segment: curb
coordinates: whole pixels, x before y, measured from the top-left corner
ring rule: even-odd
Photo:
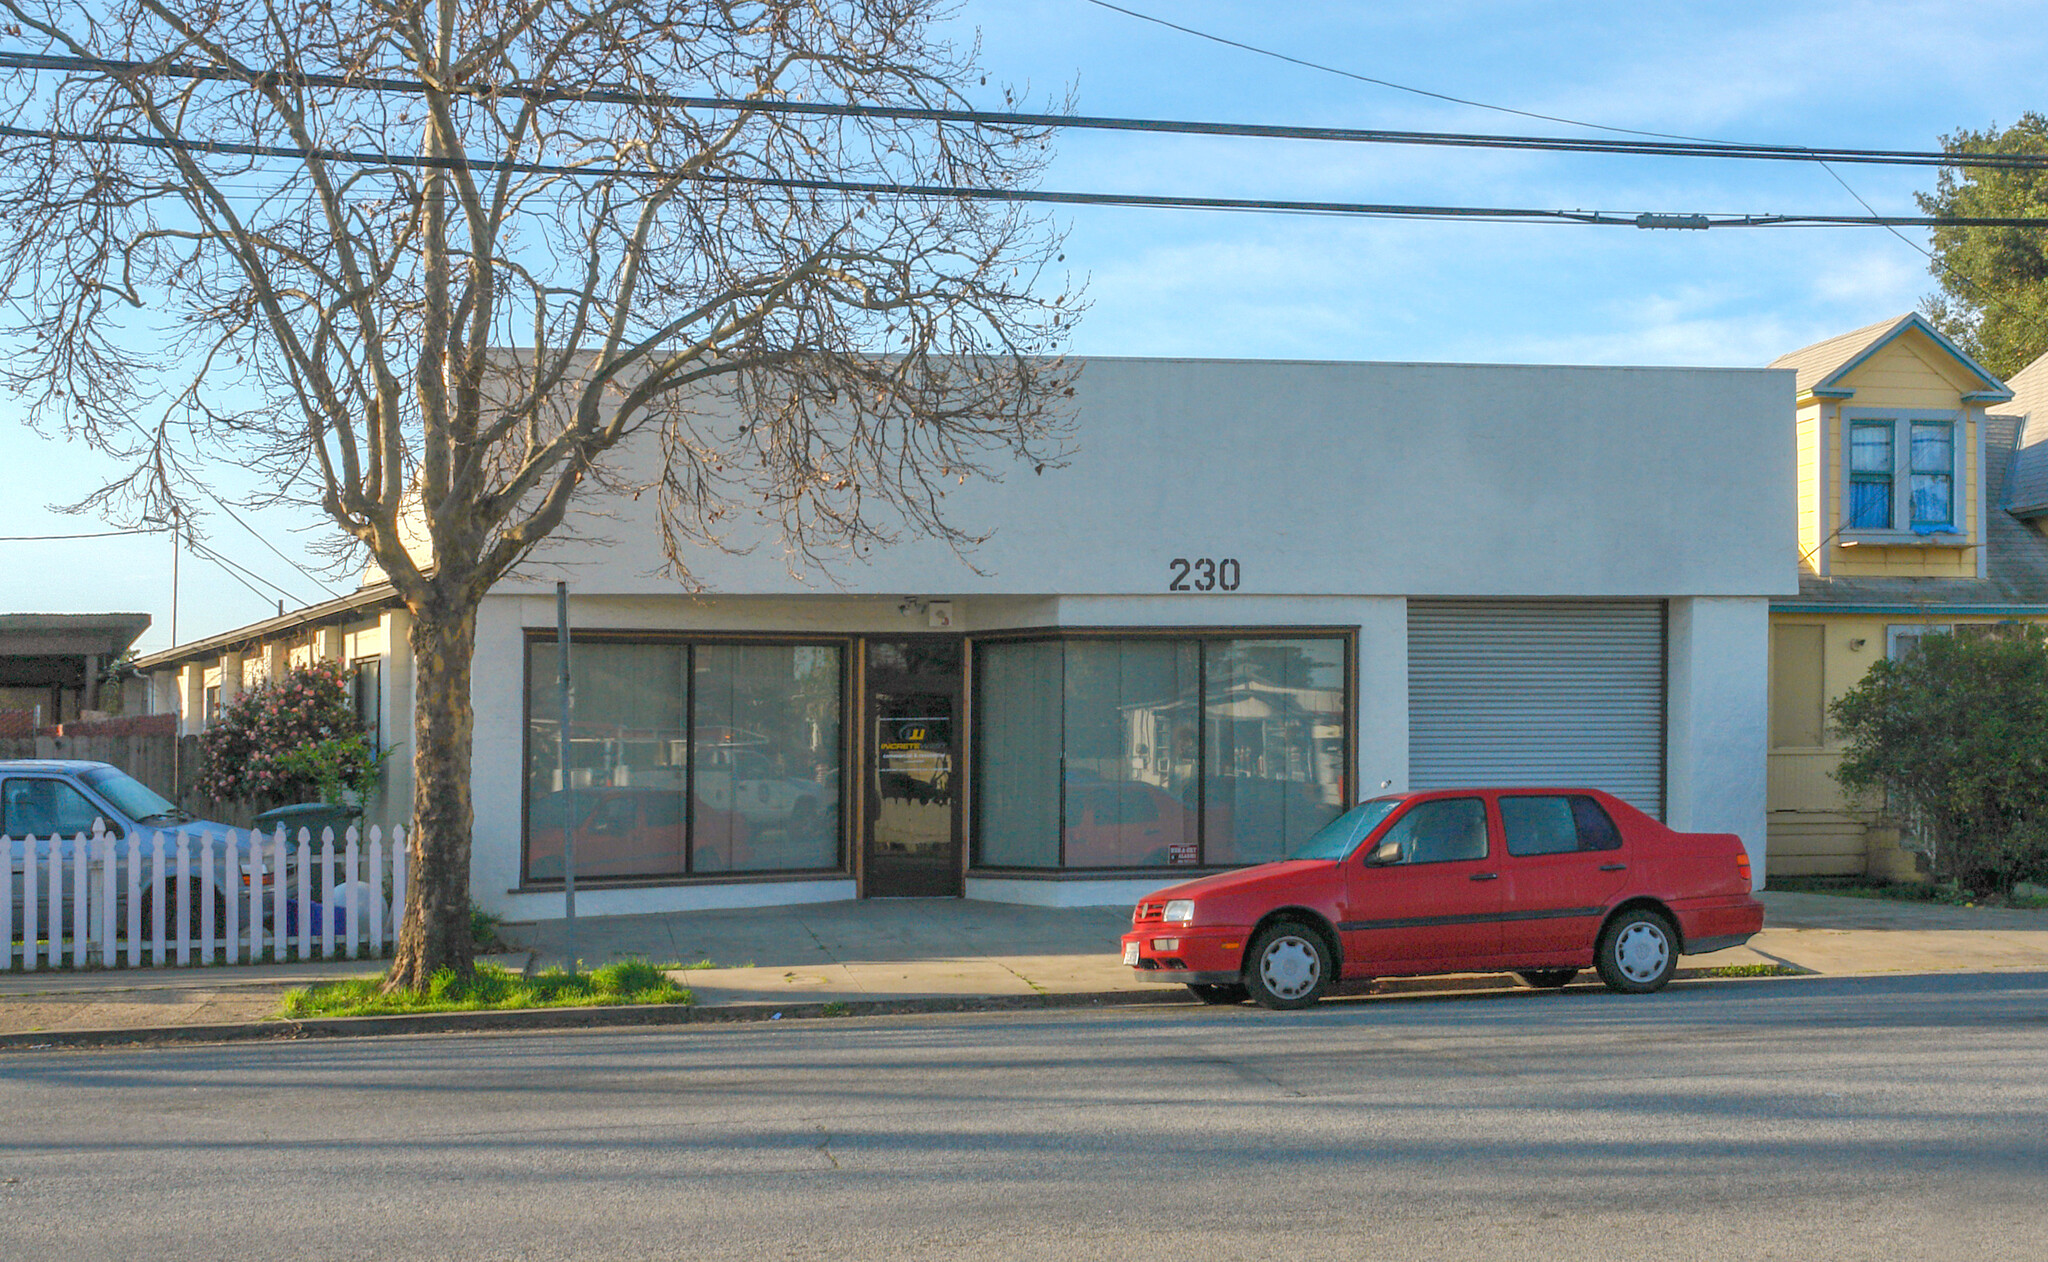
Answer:
[[[704,1006],[675,1004],[435,1013],[112,1029],[0,1033],[0,1052],[194,1043],[268,1042],[399,1035],[676,1026],[692,1024],[730,1024],[790,1019],[1012,1011],[1110,1005],[1193,1004],[1183,992],[1161,988],[1157,990],[1032,995]]]
[[[1155,984],[1142,990],[790,1003],[754,1002],[726,1005],[646,1005],[435,1013],[107,1029],[0,1033],[0,1052],[256,1042],[406,1035],[651,1027],[903,1015],[954,1014],[1170,1004],[1198,1007],[1178,986]],[[1514,993],[1523,989],[1507,974],[1387,979],[1362,988],[1354,984],[1331,992],[1335,995],[1446,998],[1479,991]],[[1772,976],[1721,978],[1710,969],[1680,969],[1672,980],[1764,981]],[[1566,990],[1589,991],[1600,987],[1579,982]],[[1809,970],[1775,976],[1816,975]]]

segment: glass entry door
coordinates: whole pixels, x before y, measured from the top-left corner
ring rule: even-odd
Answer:
[[[958,639],[921,639],[867,643],[867,802],[862,891],[864,897],[953,897],[962,894],[960,834],[957,787],[958,715],[961,651]]]

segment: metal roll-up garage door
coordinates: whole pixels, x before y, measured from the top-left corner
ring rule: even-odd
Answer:
[[[1409,601],[1410,783],[1413,789],[1516,784],[1583,785],[1606,789],[1655,817],[1662,818],[1665,710],[1665,611],[1663,602],[1413,600]]]

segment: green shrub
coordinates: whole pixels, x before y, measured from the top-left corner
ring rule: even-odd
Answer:
[[[470,929],[474,946],[480,952],[494,951],[499,945],[498,932],[502,922],[500,917],[486,910],[472,899],[469,907]]]
[[[2048,636],[2038,627],[2016,626],[1970,640],[1942,634],[1925,636],[1903,660],[1877,662],[1859,683],[1831,706],[1832,717],[1848,748],[1835,777],[1852,792],[1885,791],[1890,807],[1927,842],[1935,875],[1970,895],[1987,890],[2009,895],[2015,883],[2048,877]]]
[[[314,800],[339,803],[344,789],[364,795],[374,790],[381,773],[379,757],[374,754],[350,698],[347,676],[340,663],[322,662],[290,670],[280,677],[239,693],[200,736],[203,768],[194,787],[214,799],[253,801],[270,805]]]

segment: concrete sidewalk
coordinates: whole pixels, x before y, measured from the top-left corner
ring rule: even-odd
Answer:
[[[589,966],[632,957],[660,964],[702,965],[675,974],[704,1005],[764,1005],[933,999],[1173,993],[1172,987],[1137,982],[1114,953],[1129,916],[1124,908],[1054,909],[948,899],[845,902],[773,908],[586,919],[579,924],[574,955]],[[1767,928],[1746,947],[1681,960],[1681,967],[1779,963],[1826,975],[2003,970],[2048,971],[2048,911],[1976,909],[1766,891]],[[374,973],[376,961],[340,961],[302,965],[0,974],[0,1033],[184,1027],[261,1020],[274,1013],[285,990],[327,978]],[[506,925],[503,936],[522,950],[495,961],[513,968],[559,965],[568,959],[562,922]]]
[[[781,908],[617,917],[581,925],[575,953],[588,965],[624,957],[709,966],[675,974],[704,1004],[838,1001],[1159,990],[1161,985],[1136,982],[1114,952],[1129,922],[1124,908],[1052,909],[944,899],[823,903]],[[1776,963],[1826,975],[1965,970],[2048,970],[2048,912],[1954,907],[1766,891],[1766,930],[1744,947],[1680,960],[1681,969]],[[561,921],[506,927],[543,964],[566,963]]]

